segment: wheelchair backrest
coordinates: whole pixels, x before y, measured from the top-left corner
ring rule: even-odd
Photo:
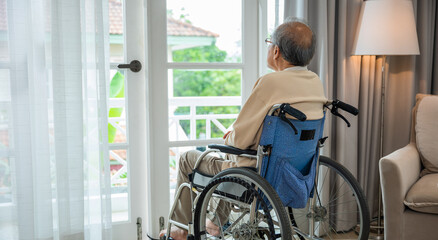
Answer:
[[[312,193],[316,171],[316,165],[319,153],[318,142],[322,138],[325,113],[323,118],[316,120],[309,120],[301,121],[293,119],[287,119],[277,116],[267,115],[264,120],[263,130],[260,141],[260,145],[267,153],[263,158],[261,168],[261,174],[274,188],[282,200],[284,205],[296,208],[301,208],[305,207],[308,199]]]

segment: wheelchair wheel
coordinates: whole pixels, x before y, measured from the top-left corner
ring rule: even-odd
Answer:
[[[362,191],[357,181],[347,169],[338,163],[327,157],[320,156],[319,165],[318,183],[315,185],[316,189],[313,198],[309,199],[307,206],[303,209],[292,209],[292,212],[289,211],[296,239],[358,239],[363,240],[368,239],[370,225],[370,221],[368,207]]]
[[[280,199],[274,190],[266,180],[252,170],[241,168],[232,168],[224,171],[215,176],[205,188],[200,195],[196,204],[194,219],[194,229],[195,239],[283,239],[292,240],[292,234],[290,222],[286,211]],[[207,227],[206,222],[207,219],[214,222],[219,228],[219,234],[211,235],[212,231]]]

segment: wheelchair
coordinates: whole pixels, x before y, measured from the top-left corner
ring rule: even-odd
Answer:
[[[172,219],[177,200],[169,212],[168,231],[165,236],[169,236],[172,225],[188,230],[188,239],[336,239],[342,238],[355,239],[368,239],[370,221],[368,207],[361,188],[351,173],[339,163],[325,156],[319,156],[319,151],[327,137],[322,138],[325,115],[328,109],[333,114],[341,118],[350,126],[349,122],[339,112],[339,108],[354,115],[359,114],[357,109],[338,100],[327,102],[324,108],[324,118],[317,120],[306,120],[306,115],[288,104],[277,104],[272,107],[265,118],[258,150],[244,150],[224,145],[211,145],[197,160],[193,173],[189,177],[191,182],[182,184],[177,191],[175,199],[179,198],[183,188],[190,188],[192,196],[192,221],[187,226]],[[257,163],[256,168],[244,167],[226,169],[214,176],[206,175],[196,170],[205,155],[213,152],[218,152],[256,159]],[[206,224],[207,218],[219,227],[219,235],[212,236]]]

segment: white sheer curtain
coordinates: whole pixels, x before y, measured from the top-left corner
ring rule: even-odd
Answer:
[[[110,180],[107,140],[107,79],[109,74],[108,13],[107,0],[76,0],[72,1],[42,0],[0,0],[0,182],[0,239],[111,239],[111,203]]]

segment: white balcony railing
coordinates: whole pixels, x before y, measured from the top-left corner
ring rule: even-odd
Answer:
[[[115,143],[109,143],[109,155],[116,163],[116,165],[122,165],[118,170],[112,170],[111,183],[114,186],[127,186],[128,181],[127,174],[128,164],[126,159],[128,148],[129,142],[117,142]],[[112,117],[108,118],[108,123],[112,125],[116,130],[116,139],[127,139],[126,134],[126,118],[124,114],[120,117]],[[108,109],[113,108],[121,108],[126,109],[126,102],[125,98],[110,98],[108,102]]]
[[[212,139],[212,131],[213,126],[217,127],[222,133],[226,133],[229,129],[229,127],[225,127],[219,120],[224,119],[236,119],[238,114],[237,113],[231,114],[218,114],[214,113],[204,114],[197,114],[197,109],[198,107],[241,106],[241,97],[176,97],[169,99],[169,139],[171,143],[170,146],[184,146],[201,144],[207,140]],[[197,134],[197,126],[196,122],[200,120],[205,120],[205,136],[197,139],[196,132]],[[175,115],[175,110],[180,107],[189,107],[188,114],[180,115]],[[184,131],[180,123],[185,120],[190,122],[190,133],[188,134]]]
[[[169,154],[169,161],[174,163],[169,168],[169,175],[170,184],[169,188],[170,192],[170,202],[172,205],[174,200],[173,198],[176,187],[178,161],[181,153],[194,148],[194,146],[204,146],[213,143],[221,143],[223,142],[222,138],[216,139],[212,138],[213,127],[216,126],[222,133],[226,133],[230,128],[225,126],[219,121],[225,119],[236,119],[238,114],[222,114],[216,113],[200,114],[197,113],[197,107],[233,107],[241,105],[241,97],[176,97],[169,99]],[[197,121],[201,121],[205,121],[205,136],[203,137],[199,136],[197,140]],[[186,133],[181,125],[181,121],[189,121],[190,126],[189,134]],[[185,114],[178,115],[174,113],[180,107],[185,107]]]
[[[169,98],[169,135],[170,145],[178,160],[180,151],[177,147],[202,146],[211,143],[217,143],[222,142],[222,139],[215,139],[212,137],[213,127],[217,127],[222,133],[226,133],[230,128],[225,126],[219,121],[226,119],[237,119],[237,113],[229,114],[212,113],[206,114],[197,114],[197,107],[233,107],[241,105],[241,97],[236,97],[179,97]],[[111,180],[112,184],[125,185],[127,182],[126,174],[127,170],[127,161],[114,150],[127,149],[129,143],[112,143],[109,145],[110,151],[110,156],[123,166],[113,174]],[[120,134],[126,135],[125,126],[126,120],[123,116],[118,118],[109,118],[108,122],[118,130]],[[125,108],[125,98],[110,98],[108,108]],[[205,136],[197,137],[197,121],[205,121]],[[188,121],[190,125],[188,134],[183,128],[180,121]],[[183,114],[176,114],[176,110],[180,107],[186,107],[188,110]]]

